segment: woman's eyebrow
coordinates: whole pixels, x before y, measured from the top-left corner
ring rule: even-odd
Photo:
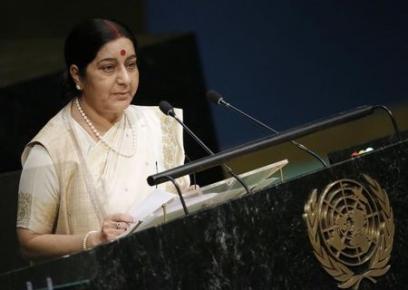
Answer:
[[[96,63],[99,64],[102,62],[109,61],[117,62],[117,59],[115,58],[105,58],[100,60]],[[130,56],[125,59],[127,60],[131,59],[136,58],[136,55],[134,54]]]
[[[96,63],[99,64],[102,62],[107,61],[112,61],[116,62],[116,59],[114,58],[105,58],[100,60]]]

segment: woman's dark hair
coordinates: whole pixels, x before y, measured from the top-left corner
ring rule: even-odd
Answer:
[[[88,19],[75,26],[69,34],[65,41],[64,53],[66,68],[64,85],[65,89],[65,97],[72,98],[78,95],[79,91],[76,89],[75,84],[69,72],[70,66],[74,64],[78,67],[80,76],[84,76],[87,65],[94,59],[102,46],[109,42],[122,37],[128,38],[133,44],[136,51],[137,47],[137,42],[134,34],[128,27],[116,21],[104,19]]]

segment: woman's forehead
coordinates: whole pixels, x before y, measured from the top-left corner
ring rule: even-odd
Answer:
[[[121,58],[125,57],[126,58],[130,56],[135,55],[135,50],[133,44],[130,39],[123,37],[111,41],[102,46],[100,50],[98,52],[95,58],[96,60],[100,59],[109,58]]]

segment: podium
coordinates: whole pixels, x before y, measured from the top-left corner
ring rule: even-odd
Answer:
[[[344,289],[406,289],[408,282],[408,157],[408,140],[397,141],[355,158],[345,160],[303,176],[267,187],[207,209],[202,209],[188,216],[178,218],[162,225],[152,227],[91,250],[0,274],[0,289],[269,289],[309,289],[318,290],[337,289],[340,285]]]

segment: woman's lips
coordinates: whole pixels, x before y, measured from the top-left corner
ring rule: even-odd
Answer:
[[[120,99],[128,99],[130,97],[130,93],[128,92],[123,92],[118,93],[113,93],[113,95]]]

